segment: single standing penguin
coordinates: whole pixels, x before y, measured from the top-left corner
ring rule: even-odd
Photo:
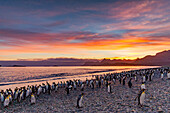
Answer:
[[[30,92],[29,88],[27,88],[26,92],[26,96],[27,98],[30,94]]]
[[[123,77],[123,85],[125,85],[125,81],[126,77]]]
[[[44,83],[42,85],[42,91],[45,95],[46,91],[46,87]]]
[[[90,88],[94,89],[94,83],[92,82],[91,86],[92,84],[92,87]]]
[[[144,105],[145,95],[145,89],[143,89],[141,94],[140,97],[140,105],[143,106]]]
[[[18,89],[16,88],[14,92],[14,100],[16,100],[18,96]]]
[[[10,93],[9,95],[9,104],[13,103],[12,102],[12,97]]]
[[[170,71],[167,75],[168,79],[169,81],[170,79]]]
[[[47,81],[47,83],[46,87],[49,95],[51,94],[51,86]]]
[[[100,81],[96,80],[96,87],[99,87],[99,82]]]
[[[108,86],[108,93],[111,93],[111,83],[109,83]]]
[[[1,102],[4,102],[4,98],[5,100],[4,96],[3,91],[1,91]]]
[[[41,84],[38,88],[37,95],[38,96],[41,94],[42,90]]]
[[[165,74],[161,73],[161,79],[163,80],[164,75]]]
[[[105,80],[106,89],[108,86],[108,80]]]
[[[135,74],[135,80],[137,83],[137,76]]]
[[[94,84],[92,79],[90,82],[90,86],[93,90],[94,88]]]
[[[78,98],[77,101],[77,108],[81,108],[82,106],[82,102],[84,93],[81,93]]]
[[[99,89],[101,86],[101,80],[99,80]]]
[[[23,100],[24,98],[24,92],[23,89],[20,95],[20,99]]]
[[[81,91],[84,91],[84,83],[82,83],[81,87]]]
[[[144,82],[142,82],[141,89],[142,91],[142,89],[146,89]]]
[[[114,77],[113,79],[113,83],[115,84],[116,83],[116,79]]]
[[[128,83],[129,88],[133,87],[132,86],[132,81],[131,83],[132,78],[131,77]]]
[[[55,82],[53,82],[52,85],[52,90],[55,90]]]
[[[8,107],[9,105],[9,95],[5,98],[4,103],[4,107]]]
[[[72,90],[72,85],[69,85],[68,89],[69,87],[69,90]]]
[[[69,87],[66,87],[67,96],[68,94],[69,96],[69,89],[70,91]]]
[[[76,82],[73,83],[74,89],[75,91],[76,89]]]
[[[55,85],[55,92],[59,91],[58,90],[58,85]]]
[[[119,77],[119,82],[121,85],[121,77]]]
[[[21,95],[20,97],[21,93],[21,89],[19,89],[18,92],[17,101],[20,102],[21,100]]]
[[[102,77],[101,82],[102,86],[104,81]]]
[[[148,75],[147,74],[145,76],[147,82],[148,78]]]
[[[145,74],[143,77],[143,82],[147,81],[146,80]]]
[[[31,100],[29,101],[31,101],[31,105],[34,104],[35,104],[36,100],[35,96],[32,92],[31,96]]]
[[[86,79],[86,84],[88,87],[89,83],[89,82],[87,78]]]
[[[149,74],[149,81],[152,81],[152,74]]]

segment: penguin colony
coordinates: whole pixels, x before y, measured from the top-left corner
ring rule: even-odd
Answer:
[[[135,79],[133,80],[138,81],[138,77],[141,76],[142,78],[142,85],[141,85],[139,93],[135,99],[135,100],[138,99],[138,104],[139,106],[143,106],[144,105],[145,95],[145,89],[146,91],[145,83],[148,81],[152,81],[153,77],[158,77],[162,79],[162,81],[166,75],[170,80],[170,71],[169,67],[162,67],[160,68],[141,69],[139,70],[126,71],[119,73],[112,73],[100,75],[92,75],[92,76],[91,80],[86,79],[86,81],[76,80],[71,80],[64,82],[58,82],[57,85],[54,81],[51,85],[47,82],[39,85],[34,85],[25,87],[16,88],[18,87],[16,87],[13,92],[12,89],[1,90],[0,95],[1,104],[5,107],[8,107],[13,101],[17,101],[19,103],[23,101],[27,98],[30,98],[30,103],[31,105],[36,103],[36,99],[42,94],[48,94],[50,95],[52,91],[56,92],[57,93],[59,88],[65,88],[67,95],[69,95],[72,90],[76,90],[79,86],[82,92],[78,97],[77,102],[77,108],[81,108],[82,106],[82,102],[84,94],[83,91],[86,89],[84,88],[89,88],[93,89],[95,88],[99,88],[102,86],[106,86],[106,90],[108,93],[112,93],[111,88],[112,90],[111,83],[111,82],[115,84],[118,80],[120,84],[125,85],[126,85],[126,79],[129,78],[129,81],[127,81],[129,88],[133,87],[132,83],[132,79]]]

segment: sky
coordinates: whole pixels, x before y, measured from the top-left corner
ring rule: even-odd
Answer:
[[[153,55],[161,51],[170,49],[170,0],[1,0],[0,3],[0,60],[34,59],[39,58],[43,59],[48,58],[64,57],[71,58],[95,58],[99,59],[104,58],[130,59],[141,58],[147,55]]]

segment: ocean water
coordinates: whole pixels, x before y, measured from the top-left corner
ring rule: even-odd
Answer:
[[[91,75],[97,75],[107,73],[118,72],[132,70],[148,68],[157,67],[155,66],[63,66],[59,67],[0,67],[0,89],[10,88],[14,89],[16,87],[23,87],[21,86],[40,84],[47,81],[50,83],[55,82],[77,79],[85,80],[87,78],[91,78]]]

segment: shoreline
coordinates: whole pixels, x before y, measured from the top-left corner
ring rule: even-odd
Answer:
[[[77,107],[76,109],[76,102],[78,95],[83,91],[80,91],[80,87],[76,90],[71,91],[69,96],[68,94],[67,96],[65,89],[63,88],[59,89],[59,91],[55,93],[54,90],[50,95],[46,94],[42,94],[38,97],[36,97],[37,103],[31,106],[28,98],[20,103],[18,103],[14,101],[13,104],[6,108],[1,107],[0,112],[53,112],[83,112],[81,113],[88,112],[137,112],[141,113],[146,112],[156,112],[159,110],[159,106],[165,112],[169,112],[170,110],[168,107],[169,106],[168,101],[168,92],[170,92],[170,87],[169,89],[170,81],[166,79],[167,77],[164,78],[164,81],[157,77],[153,78],[153,81],[149,82],[149,80],[146,84],[146,88],[147,88],[146,94],[145,107],[141,108],[140,109],[137,105],[137,101],[134,101],[134,99],[138,93],[142,78],[140,76],[138,82],[135,82],[133,78],[132,82],[133,86],[130,90],[127,85],[127,79],[126,81],[126,85],[124,86],[120,85],[118,80],[116,80],[116,84],[112,84],[112,92],[110,95],[106,90],[105,85],[102,86],[102,88],[96,88],[92,89],[86,86],[84,91],[85,95],[83,101],[83,108],[78,109]]]
[[[74,79],[78,79],[80,77],[81,80],[85,80],[86,78],[90,79],[91,77],[91,75],[97,74],[101,75],[102,74],[112,73],[119,72],[117,73],[124,71],[129,71],[130,69],[128,68],[123,68],[121,69],[112,69],[112,71],[107,71],[105,70],[109,70],[111,69],[107,69],[96,73],[90,73],[92,72],[81,74],[77,73],[77,74],[68,75],[64,76],[51,77],[51,76],[52,75],[52,76],[56,74],[53,74],[47,76],[50,76],[50,77],[41,78],[33,79],[27,79],[29,80],[25,79],[26,80],[13,81],[1,82],[0,84],[1,90],[4,89],[10,88],[14,89],[15,87],[19,87],[23,84],[24,85],[31,85],[43,83],[47,81],[51,82],[49,83],[55,82],[66,81],[70,79],[72,80]],[[147,69],[147,67],[145,68],[141,68],[143,69]],[[137,69],[131,69],[133,70],[139,70]],[[154,66],[154,68],[158,68],[156,67]],[[141,67],[143,67],[142,65]],[[25,68],[24,66],[23,68]]]

